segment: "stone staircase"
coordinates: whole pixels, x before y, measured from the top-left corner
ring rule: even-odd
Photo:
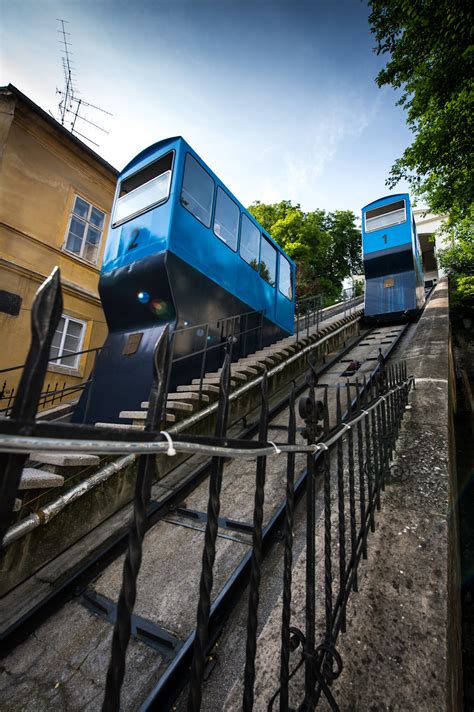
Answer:
[[[97,466],[100,461],[100,457],[91,454],[69,453],[31,452],[26,467],[23,468],[18,491],[28,499],[28,493],[62,487],[67,479],[86,467]],[[17,498],[15,502],[14,511],[19,511],[23,504],[23,499]]]
[[[296,342],[294,336],[287,337],[231,364],[231,378],[230,383],[231,391],[256,378],[259,374],[276,366],[304,348],[308,344],[318,340],[346,322],[342,317],[337,321],[318,329],[315,325],[309,329],[309,333]],[[165,420],[166,424],[174,424],[205,407],[218,398],[220,378],[222,367],[218,371],[206,373],[202,381],[202,388],[200,389],[201,380],[197,378],[193,379],[189,385],[179,385],[175,393],[169,393],[167,397]],[[133,411],[124,410],[120,412],[119,417],[127,422],[115,424],[98,422],[96,426],[104,426],[118,428],[144,428],[147,414],[148,402],[141,402],[141,409]]]

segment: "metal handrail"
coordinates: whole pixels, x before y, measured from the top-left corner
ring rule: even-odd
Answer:
[[[102,350],[106,346],[100,346],[102,347],[97,347],[76,352],[72,352],[66,356],[57,357],[59,356],[47,359],[48,363],[59,361],[63,358],[69,358],[75,356]],[[3,369],[0,369],[0,374],[5,373],[16,370],[23,369],[26,363],[23,364]],[[56,364],[59,365],[65,365],[63,364]]]

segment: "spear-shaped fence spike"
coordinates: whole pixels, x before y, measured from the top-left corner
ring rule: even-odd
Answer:
[[[36,414],[49,358],[51,343],[62,312],[62,298],[59,267],[55,267],[50,276],[46,279],[37,292],[31,309],[31,343],[13,405],[11,411],[11,419],[29,421],[33,420]],[[28,455],[10,455],[0,452],[0,542],[1,542],[10,522],[24,464]]]

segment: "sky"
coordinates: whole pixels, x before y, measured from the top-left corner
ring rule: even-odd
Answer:
[[[77,129],[100,144],[93,149],[119,170],[148,145],[169,136],[182,135],[244,205],[288,199],[307,211],[319,208],[329,211],[350,209],[358,216],[362,206],[388,193],[408,190],[404,182],[390,192],[385,184],[391,166],[413,139],[392,88],[378,88],[374,79],[386,60],[373,52],[375,43],[368,24],[369,9],[363,0],[134,0],[0,0],[0,84],[12,84],[57,119],[60,94],[64,86],[59,18],[64,19],[75,76],[76,96],[109,112],[113,116],[91,109],[82,110],[86,117],[109,131],[107,135],[82,122]]]

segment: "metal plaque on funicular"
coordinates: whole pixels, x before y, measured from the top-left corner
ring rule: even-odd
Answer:
[[[128,335],[122,351],[122,355],[132,355],[136,353],[138,349],[141,342],[143,336],[143,332],[138,332]]]

